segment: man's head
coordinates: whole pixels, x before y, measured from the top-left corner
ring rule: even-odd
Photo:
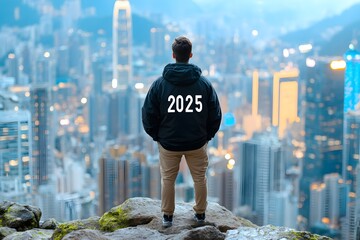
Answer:
[[[176,58],[176,62],[183,63],[188,63],[190,58],[192,57],[192,45],[191,41],[188,38],[181,36],[175,39],[172,45],[173,57],[175,60]]]

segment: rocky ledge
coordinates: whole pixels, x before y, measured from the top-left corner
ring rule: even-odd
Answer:
[[[39,208],[10,202],[4,202],[0,203],[0,239],[10,240],[47,239],[59,240],[61,239],[68,240],[72,239],[95,240],[124,239],[130,240],[145,239],[168,240],[178,240],[182,239],[189,240],[195,239],[208,240],[218,240],[229,239],[233,240],[264,239],[299,240],[307,239],[311,240],[320,239],[330,239],[330,238],[312,234],[305,232],[301,232],[282,227],[277,227],[269,225],[261,227],[257,226],[245,219],[239,218],[235,216],[227,209],[215,203],[209,203],[206,215],[206,222],[201,225],[197,225],[192,219],[193,213],[192,204],[186,203],[177,203],[174,218],[173,226],[169,228],[163,228],[161,218],[160,201],[147,198],[130,198],[122,204],[105,213],[102,217],[94,217],[84,220],[77,220],[58,224],[57,220],[51,219],[47,220],[40,225],[41,212]]]

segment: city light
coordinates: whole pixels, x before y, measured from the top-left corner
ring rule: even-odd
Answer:
[[[88,100],[86,99],[88,98],[83,97],[81,100],[82,105],[83,104],[86,104]]]
[[[16,160],[11,160],[9,163],[10,166],[12,167],[16,167],[18,165],[18,161]]]
[[[136,83],[135,85],[135,89],[140,90],[144,88],[146,86],[142,83]]]
[[[306,61],[306,66],[312,68],[316,66],[316,61],[315,60],[311,58],[307,58]]]
[[[343,60],[335,60],[330,63],[330,68],[334,70],[344,70],[346,67],[346,62]]]
[[[66,126],[70,124],[70,120],[68,119],[61,119],[60,121],[60,125],[65,126]]]
[[[15,54],[14,53],[10,53],[9,55],[8,53],[8,58],[11,59],[15,59]]]
[[[302,44],[304,45],[299,45],[299,47],[298,47],[300,52],[302,53],[306,53],[312,50],[313,47],[312,44]]]
[[[235,165],[235,160],[234,159],[230,159],[228,162],[228,164],[233,165]]]
[[[117,79],[112,79],[112,88],[115,89],[118,87],[118,83]]]
[[[46,51],[45,53],[44,51],[44,56],[45,58],[49,58],[51,56],[50,53],[51,52]]]
[[[290,56],[290,51],[287,49],[283,49],[283,55],[286,59],[287,58]]]
[[[30,97],[30,92],[28,91],[26,91],[24,95],[26,96],[24,97]]]
[[[225,156],[225,159],[228,160],[232,157],[231,156],[228,152]]]
[[[254,30],[256,29],[252,30],[252,32],[251,33],[253,37],[257,37],[259,34],[258,30]]]
[[[228,163],[227,166],[228,169],[231,170],[234,168],[234,165]]]

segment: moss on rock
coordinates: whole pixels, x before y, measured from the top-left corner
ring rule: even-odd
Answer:
[[[101,230],[111,232],[115,231],[119,229],[129,227],[130,225],[129,223],[128,212],[120,206],[113,208],[108,212],[107,212],[101,217],[99,222],[100,224]]]
[[[100,226],[99,225],[99,217],[93,217],[83,220],[77,220],[69,222],[59,224],[55,230],[52,236],[52,239],[57,240],[61,240],[64,236],[73,231],[85,229],[88,229],[99,230]]]
[[[61,240],[64,236],[73,231],[80,229],[78,225],[71,223],[61,223],[63,224],[59,224],[59,225],[55,231],[52,237],[52,239],[57,240]]]
[[[314,234],[308,233],[310,232],[300,231],[292,231],[288,232],[290,233],[289,237],[293,237],[290,239],[295,240],[331,240],[331,238]]]

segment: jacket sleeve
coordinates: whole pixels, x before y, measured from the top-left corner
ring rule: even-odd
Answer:
[[[207,140],[211,140],[219,129],[222,117],[221,107],[219,102],[218,97],[213,87],[211,85],[210,96],[209,94],[208,110],[207,129]]]
[[[159,111],[160,105],[156,91],[155,83],[154,83],[149,90],[145,99],[144,104],[142,108],[142,120],[144,129],[146,133],[152,137],[154,141],[158,141],[158,133],[160,122],[160,109]]]

